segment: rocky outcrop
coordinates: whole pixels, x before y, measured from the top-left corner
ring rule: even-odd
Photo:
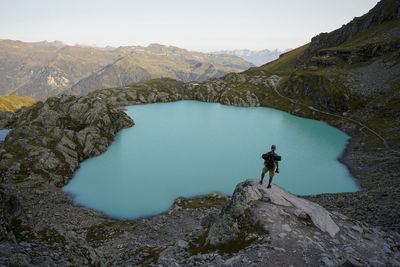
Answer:
[[[353,266],[398,266],[400,262],[400,253],[397,246],[400,239],[396,233],[391,239],[386,234],[359,222],[352,221],[345,216],[338,213],[331,213],[314,203],[293,195],[274,184],[271,189],[267,189],[266,184],[261,185],[258,179],[250,179],[237,185],[232,197],[212,224],[207,228],[203,237],[193,244],[196,250],[205,254],[197,257],[206,259],[207,264],[218,264],[221,259],[214,255],[211,261],[209,255],[212,251],[219,253],[235,253],[233,258],[222,259],[225,265],[234,266],[256,264],[260,266],[266,265],[273,266],[334,266],[346,265]],[[173,249],[178,250],[182,245],[177,244]],[[170,249],[169,253],[174,250]]]
[[[93,219],[92,223],[97,223],[101,215],[97,213],[95,218],[91,217],[92,213],[84,209],[82,217],[78,212],[71,211],[67,216],[67,210],[73,207],[71,199],[58,188],[64,185],[72,178],[73,173],[84,159],[98,155],[104,152],[119,130],[133,125],[133,120],[121,110],[95,98],[68,96],[63,96],[59,98],[50,98],[44,103],[40,102],[30,107],[21,109],[14,113],[2,112],[0,115],[2,126],[11,129],[4,142],[0,142],[0,178],[1,182],[0,191],[0,266],[31,266],[100,265],[103,261],[101,251],[96,251],[82,235],[70,230],[71,224],[76,219]],[[60,214],[66,215],[60,222],[59,218]]]
[[[244,107],[251,107],[260,106],[260,94],[265,97],[265,93],[259,88],[255,90],[252,88],[247,89],[246,87],[255,85],[272,90],[269,84],[269,77],[251,77],[244,74],[230,74],[220,79],[214,79],[204,82],[183,83],[175,80],[165,78],[152,80],[148,82],[138,83],[122,87],[98,90],[90,94],[91,97],[95,97],[103,100],[112,105],[122,106],[160,102],[170,102],[182,100],[196,100],[206,102],[211,102]]]
[[[15,232],[17,232],[18,228],[22,228],[25,224],[25,227],[29,227],[27,222],[27,218],[22,206],[20,202],[10,190],[2,185],[0,185],[0,240],[4,240],[12,242],[16,242]]]
[[[134,121],[118,108],[112,107],[97,99],[71,96],[63,96],[59,98],[49,98],[45,103],[41,102],[23,110],[16,114],[17,118],[10,116],[15,120],[8,123],[12,125],[13,129],[0,147],[0,179],[4,182],[8,181],[25,180],[35,174],[44,181],[49,182],[61,187],[67,183],[72,176],[74,171],[79,167],[79,163],[85,159],[101,154],[112,141],[114,136],[120,129],[132,126]]]
[[[15,117],[15,113],[8,111],[0,111],[0,129],[4,129],[8,127],[11,122],[12,122],[14,117]]]
[[[232,228],[226,227],[231,224],[226,222],[234,218],[239,218],[244,215],[246,210],[250,208],[250,203],[257,200],[285,207],[291,207],[291,213],[304,220],[309,219],[320,231],[328,233],[333,239],[340,229],[325,209],[318,205],[309,201],[297,197],[287,192],[278,186],[274,186],[269,190],[264,186],[259,184],[259,180],[248,180],[242,183],[237,186],[230,202],[222,212],[221,216],[211,227],[207,237],[206,242],[212,245],[223,243],[227,243],[231,239],[237,237],[241,227],[244,227],[234,223]],[[275,230],[270,228],[270,220],[262,219],[256,223],[261,223],[266,230]],[[278,214],[273,214],[274,209],[265,212],[270,216],[280,215]],[[264,208],[269,209],[271,205],[267,203]]]
[[[328,33],[322,33],[317,36],[312,38],[309,48],[308,52],[311,53],[318,50],[323,48],[336,46],[341,44],[352,39],[357,35],[365,31],[374,26],[376,26],[388,21],[400,19],[400,2],[397,0],[381,0],[372,10],[363,16],[354,18],[352,21],[344,25],[340,28],[332,32]]]

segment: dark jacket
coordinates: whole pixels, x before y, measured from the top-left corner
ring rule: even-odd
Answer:
[[[271,169],[274,168],[275,164],[275,161],[279,161],[280,160],[280,156],[274,152],[270,151],[265,154],[262,155],[262,157],[264,160],[264,164],[266,167]]]

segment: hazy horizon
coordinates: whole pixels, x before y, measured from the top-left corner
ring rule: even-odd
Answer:
[[[95,48],[102,49],[112,49],[110,48],[116,49],[120,47],[128,47],[132,46],[141,47],[147,47],[151,45],[160,45],[165,46],[176,47],[181,49],[185,49],[191,51],[196,52],[199,50],[188,49],[184,47],[178,47],[178,46],[159,43],[150,43],[146,45],[136,44],[132,45],[110,46],[112,45],[101,46],[94,44],[79,44],[81,43],[70,44],[62,40],[51,40],[27,41],[14,39],[0,38],[0,40],[19,41],[26,43],[46,43],[44,42],[51,43],[60,42],[68,46],[78,46]],[[275,48],[267,49],[269,48],[259,49],[238,48],[236,49],[221,49],[210,51],[209,52],[227,51],[240,50],[247,50],[251,51],[258,52],[266,50],[274,51],[275,50],[284,51],[288,49],[292,49],[294,48],[289,48],[281,49]]]
[[[376,5],[377,0],[356,0],[352,1],[338,0],[321,1],[315,0],[296,1],[292,0],[272,1],[250,0],[245,2],[224,0],[218,1],[205,0],[200,3],[180,0],[170,1],[133,1],[119,0],[109,1],[79,0],[63,1],[40,0],[36,1],[16,0],[12,2],[1,0],[2,4],[0,12],[0,39],[19,40],[25,42],[34,42],[59,40],[68,45],[78,45],[102,47],[137,46],[147,46],[154,43],[182,48],[193,51],[210,52],[221,50],[247,49],[256,51],[295,48],[309,42],[312,37],[322,32],[329,32],[340,27],[357,16],[363,15]]]

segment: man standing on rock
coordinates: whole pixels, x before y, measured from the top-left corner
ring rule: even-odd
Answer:
[[[268,171],[269,173],[269,182],[267,188],[271,188],[271,184],[273,177],[275,174],[275,164],[276,166],[276,173],[279,173],[279,169],[278,162],[282,159],[279,155],[275,153],[276,148],[275,144],[271,146],[271,151],[267,153],[262,155],[262,157],[264,160],[264,167],[262,171],[260,184],[262,184],[266,172]]]

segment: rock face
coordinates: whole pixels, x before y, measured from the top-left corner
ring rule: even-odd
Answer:
[[[387,103],[398,93],[400,69],[397,59],[400,49],[400,0],[381,0],[376,6],[363,16],[355,18],[340,28],[329,33],[322,33],[314,37],[309,44],[280,56],[278,62],[264,66],[263,71],[275,73],[274,65],[282,66],[278,72],[283,69],[290,70],[288,75],[282,75],[284,85],[282,89],[284,95],[305,102],[309,101],[315,106],[330,111],[343,113],[365,107],[383,94],[388,99],[383,101]]]
[[[15,116],[15,113],[8,111],[0,111],[0,129],[5,129],[12,121]]]
[[[0,186],[0,240],[5,240],[13,242],[17,242],[14,233],[15,228],[19,226],[27,221],[23,208],[21,204],[11,191],[1,185]]]
[[[274,266],[333,266],[354,264],[350,266],[398,266],[400,262],[400,254],[395,242],[377,230],[357,222],[352,222],[346,217],[338,213],[331,213],[315,203],[297,197],[277,186],[273,185],[271,189],[267,189],[266,184],[260,185],[258,179],[250,179],[237,185],[232,197],[216,219],[206,231],[204,241],[197,244],[199,250],[208,251],[212,250],[223,251],[228,249],[230,253],[236,252],[235,257],[225,260],[226,265],[252,264]],[[234,249],[242,249],[238,252]]]
[[[253,107],[260,106],[259,96],[268,96],[264,90],[273,90],[269,85],[270,77],[261,76],[251,77],[245,74],[235,74],[231,73],[220,79],[211,80],[200,83],[195,82],[189,83],[185,83],[166,78],[152,80],[141,83],[136,83],[123,87],[98,90],[90,94],[91,97],[96,97],[105,101],[112,105],[131,105],[161,102],[169,102],[183,100],[196,100],[206,102],[218,102],[224,104],[245,107]],[[262,86],[257,88],[255,85]]]
[[[280,206],[291,208],[285,208],[301,219],[305,220],[309,219],[320,231],[328,233],[333,239],[339,231],[339,228],[325,209],[318,205],[309,201],[297,197],[287,192],[276,185],[269,189],[264,186],[259,184],[259,180],[247,180],[246,182],[239,184],[236,188],[230,203],[222,213],[222,215],[210,229],[209,233],[206,240],[209,244],[214,245],[221,243],[226,243],[230,237],[235,237],[239,231],[239,224],[233,224],[238,227],[227,228],[228,223],[225,221],[235,217],[239,217],[245,214],[245,212],[250,206],[250,202],[260,200],[267,203],[263,208],[269,216],[276,217],[280,217],[281,213],[273,214],[278,210],[272,208],[270,203]],[[268,230],[275,230],[270,228],[267,218],[261,219],[258,223],[260,223]]]
[[[44,181],[51,182],[60,187],[66,184],[72,176],[73,172],[79,167],[79,163],[85,159],[101,154],[112,141],[114,136],[119,130],[133,125],[132,119],[119,109],[112,107],[97,99],[69,96],[63,96],[59,98],[50,98],[44,103],[40,102],[28,108],[23,109],[13,116],[6,113],[4,117],[11,119],[7,124],[13,128],[4,142],[0,144],[0,178],[3,182],[15,180],[24,180],[33,175],[37,176]]]
[[[399,4],[400,4],[398,0],[382,0],[367,14],[363,16],[354,18],[353,20],[340,28],[330,33],[322,33],[317,36],[312,38],[309,48],[310,52],[316,51],[323,48],[335,46],[339,45],[351,39],[358,34],[359,34],[374,26],[381,24],[384,22],[395,20],[400,18],[400,13]]]

